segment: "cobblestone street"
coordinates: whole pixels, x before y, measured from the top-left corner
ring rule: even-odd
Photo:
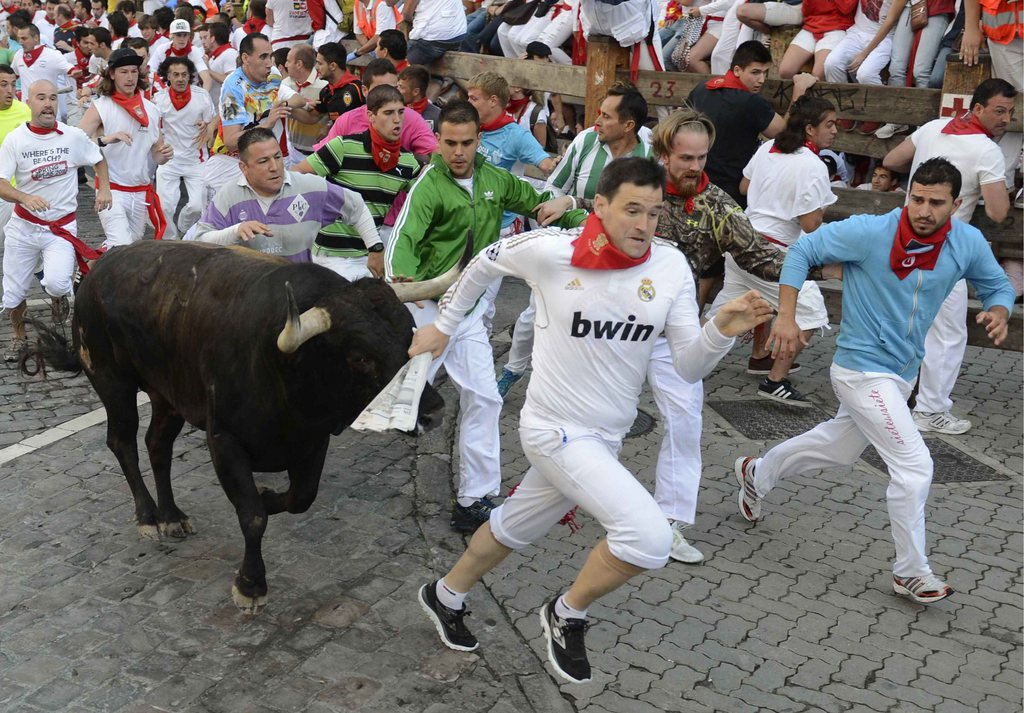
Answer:
[[[332,441],[317,501],[307,514],[272,516],[264,542],[270,600],[255,618],[238,613],[229,588],[244,547],[235,514],[216,479],[202,433],[187,429],[177,441],[172,476],[177,500],[197,530],[185,540],[144,541],[137,536],[127,484],[106,444],[102,413],[59,427],[100,407],[85,377],[29,380],[7,364],[0,378],[0,711],[38,712],[408,713],[707,713],[855,711],[1012,713],[1022,709],[1022,455],[1021,354],[970,348],[954,396],[956,413],[975,422],[965,436],[928,438],[948,445],[949,458],[984,471],[984,480],[933,483],[927,513],[931,565],[957,592],[949,599],[926,608],[892,594],[891,542],[885,505],[886,476],[866,456],[853,467],[782,480],[765,501],[765,520],[749,524],[737,514],[732,464],[739,455],[756,455],[773,441],[745,436],[745,404],[759,414],[754,379],[743,371],[749,348],[739,344],[707,381],[703,447],[704,473],[697,522],[687,536],[708,557],[702,566],[677,564],[645,575],[592,607],[588,645],[596,675],[589,685],[559,684],[547,668],[537,609],[570,583],[589,549],[604,533],[582,513],[579,534],[559,526],[535,546],[511,556],[470,595],[468,623],[482,643],[475,654],[444,649],[416,601],[416,589],[451,566],[466,542],[448,529],[457,396],[449,383],[441,387],[449,408],[445,425],[421,438],[348,432]],[[810,419],[824,420],[837,406],[826,376],[835,333],[812,343],[793,382],[817,403]],[[640,407],[656,419],[654,430],[627,440],[622,459],[650,487],[662,434],[660,417],[646,391]],[[515,433],[526,382],[512,389],[502,420],[505,485],[513,486],[527,467]],[[526,301],[526,287],[510,281],[503,290],[494,327],[496,354],[508,348],[507,328]],[[98,223],[84,210],[79,231],[94,236]],[[6,346],[12,331],[6,314],[0,321],[0,338]],[[285,476],[259,475],[259,484],[283,484]],[[778,430],[803,430],[781,417]]]

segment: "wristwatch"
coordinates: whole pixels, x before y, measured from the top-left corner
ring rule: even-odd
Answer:
[[[384,243],[380,242],[368,247],[367,250],[370,253],[376,253],[384,251]]]

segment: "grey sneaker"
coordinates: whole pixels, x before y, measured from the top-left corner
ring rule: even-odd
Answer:
[[[892,123],[886,123],[876,130],[874,134],[877,138],[884,139],[891,138],[897,134],[905,133],[910,129],[909,125]]]
[[[670,553],[670,558],[677,561],[689,564],[697,564],[704,561],[704,555],[695,547],[686,541],[682,531],[689,525],[681,521],[676,521],[670,520],[673,537]]]
[[[932,432],[950,435],[959,435],[967,432],[973,426],[969,420],[955,417],[950,411],[934,413],[915,411],[912,416],[920,432]]]
[[[893,588],[896,594],[910,597],[915,601],[923,604],[939,601],[955,593],[952,588],[932,573],[921,577],[914,577],[902,578],[894,575]]]
[[[10,345],[4,352],[4,361],[10,363],[18,362],[28,350],[28,341],[24,338],[12,338]]]

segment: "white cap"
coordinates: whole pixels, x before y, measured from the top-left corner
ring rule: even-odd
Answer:
[[[170,24],[170,34],[183,33],[188,33],[192,32],[192,28],[190,24],[187,20],[177,19]]]

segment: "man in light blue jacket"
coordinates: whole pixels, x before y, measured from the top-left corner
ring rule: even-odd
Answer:
[[[886,501],[896,548],[893,590],[923,604],[941,600],[954,591],[931,572],[925,552],[925,506],[933,471],[933,462],[906,403],[923,357],[925,336],[941,304],[959,279],[971,280],[985,308],[976,318],[996,345],[1004,341],[1015,294],[980,230],[950,217],[960,203],[961,173],[946,159],[937,158],[924,162],[912,176],[907,207],[879,216],[864,215],[828,224],[800,238],[788,251],[780,279],[780,309],[769,339],[775,357],[791,353],[803,337],[794,320],[796,296],[811,266],[842,263],[844,281],[841,328],[830,376],[840,404],[836,417],[769,450],[762,458],[740,457],[735,465],[740,513],[751,522],[760,518],[762,501],[783,473],[790,476],[839,465],[852,465],[870,442],[885,462],[890,478]]]

